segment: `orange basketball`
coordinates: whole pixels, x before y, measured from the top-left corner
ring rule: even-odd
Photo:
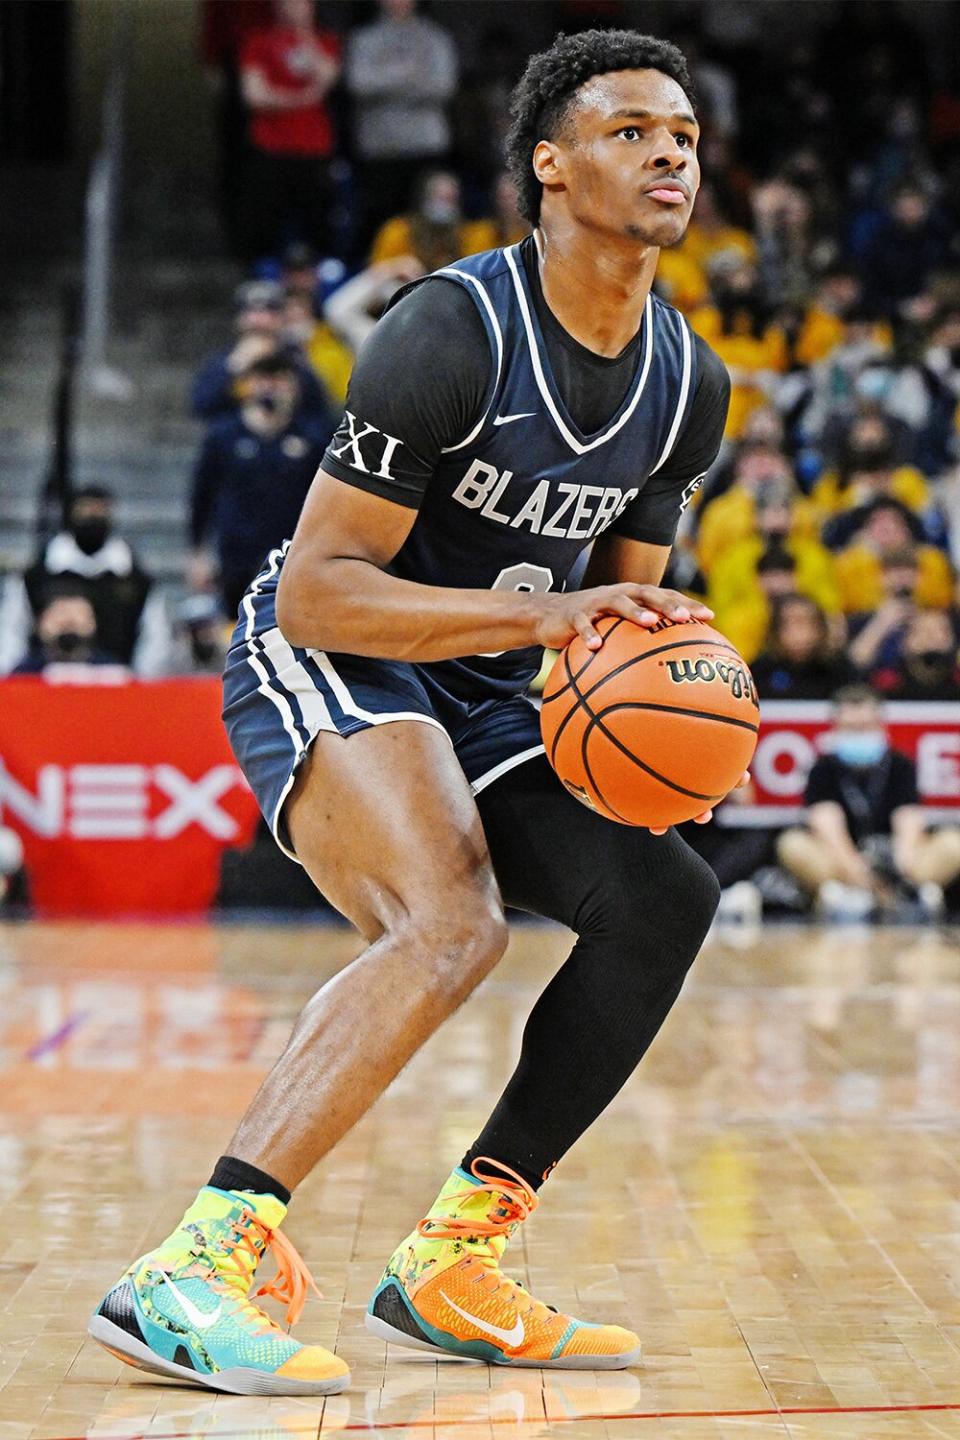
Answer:
[[[701,622],[676,623],[665,619],[649,630],[618,617],[605,617],[595,626],[605,639],[601,649],[592,652],[577,636],[558,657],[543,690],[541,726],[547,756],[562,782],[579,800],[608,818],[628,825],[662,827],[688,820],[715,804],[735,787],[748,765],[756,745],[759,715],[756,689],[746,664],[726,637]]]

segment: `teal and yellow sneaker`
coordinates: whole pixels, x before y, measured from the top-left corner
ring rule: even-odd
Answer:
[[[232,1394],[335,1394],[347,1388],[350,1371],[344,1362],[322,1347],[300,1345],[249,1297],[254,1274],[266,1250],[270,1250],[277,1265],[278,1276],[255,1295],[270,1295],[287,1305],[287,1321],[294,1325],[303,1308],[308,1287],[317,1288],[298,1253],[279,1229],[287,1208],[272,1195],[232,1192],[205,1186],[170,1237],[160,1247],[137,1260],[104,1299],[88,1325],[88,1333],[117,1358],[138,1368]]]

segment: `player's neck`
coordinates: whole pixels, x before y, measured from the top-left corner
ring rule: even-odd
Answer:
[[[548,230],[542,226],[535,232],[544,300],[557,320],[572,337],[594,353],[610,358],[619,355],[640,329],[644,307],[653,282],[659,251],[657,247],[638,248],[635,242],[598,246],[595,238],[577,226],[551,223]]]

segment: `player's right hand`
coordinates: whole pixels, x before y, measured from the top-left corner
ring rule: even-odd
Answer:
[[[602,646],[602,637],[595,627],[595,621],[604,615],[617,615],[649,629],[664,617],[680,622],[691,620],[710,621],[714,614],[708,607],[673,590],[647,584],[620,583],[569,593],[539,595],[543,608],[536,630],[536,643],[559,651],[577,634],[592,651]]]

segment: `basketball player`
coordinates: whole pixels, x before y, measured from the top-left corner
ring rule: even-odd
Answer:
[[[92,1317],[91,1333],[125,1361],[218,1390],[245,1393],[334,1393],[349,1382],[345,1362],[318,1346],[302,1346],[264,1314],[251,1295],[255,1269],[269,1248],[281,1274],[268,1288],[297,1319],[311,1277],[280,1228],[293,1190],[500,959],[507,941],[504,903],[564,923],[579,939],[527,1019],[518,1067],[481,1134],[444,1183],[434,1205],[391,1256],[369,1307],[368,1328],[395,1344],[498,1364],[596,1369],[629,1366],[641,1354],[638,1336],[615,1325],[589,1325],[536,1299],[499,1269],[506,1242],[535,1207],[541,1182],[626,1082],[671,1009],[714,914],[719,889],[710,870],[673,832],[657,835],[607,822],[567,793],[544,759],[535,710],[524,696],[546,646],[562,647],[577,633],[596,649],[598,616],[617,615],[641,625],[712,614],[660,584],[678,518],[718,451],[729,389],[723,365],[651,291],[659,250],[683,237],[698,188],[697,131],[684,59],[672,45],[631,32],[593,31],[563,39],[530,60],[516,93],[509,156],[533,235],[515,246],[470,257],[408,288],[383,318],[358,359],[345,409],[292,540],[272,554],[244,598],[225,676],[225,720],[237,756],[282,847],[362,933],[370,947],[312,998],[212,1176],[169,1239],[132,1266]],[[573,565],[593,543],[581,588],[564,590]]]

